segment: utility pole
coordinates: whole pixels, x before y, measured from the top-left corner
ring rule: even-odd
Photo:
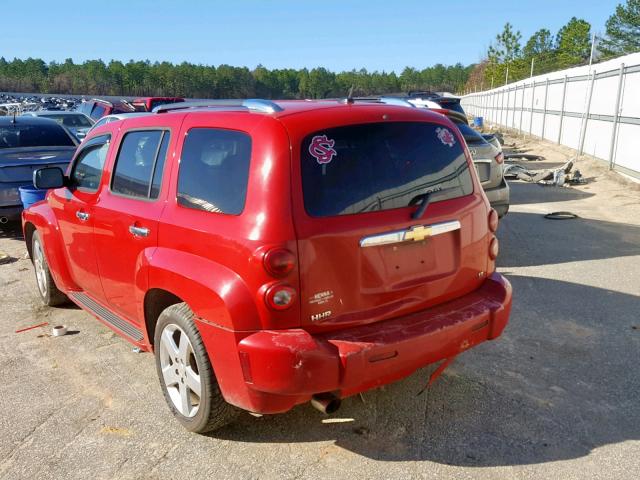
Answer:
[[[533,74],[534,66],[534,62],[535,58],[533,57],[532,57],[531,62],[530,74],[530,78],[532,78]]]
[[[589,65],[589,69],[590,71],[591,67],[593,59],[594,49],[596,37],[595,33],[593,33],[592,38],[590,54]]]
[[[509,84],[508,83],[509,67],[508,63],[507,65],[505,79],[505,85]]]

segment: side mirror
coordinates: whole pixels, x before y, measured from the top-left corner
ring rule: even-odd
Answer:
[[[65,186],[65,179],[63,171],[57,167],[47,167],[35,170],[33,174],[33,185],[38,189],[46,189],[44,190],[59,188]]]

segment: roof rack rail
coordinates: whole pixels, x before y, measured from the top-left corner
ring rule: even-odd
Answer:
[[[273,113],[283,111],[283,108],[273,101],[261,99],[222,99],[218,100],[213,100],[186,102],[182,102],[171,104],[162,105],[157,107],[152,110],[153,113],[165,113],[170,111],[194,108],[213,107],[223,107],[244,108],[248,110],[266,113]]]
[[[379,101],[382,103],[390,105],[402,106],[407,107],[416,108],[416,105],[412,103],[405,99],[396,97],[380,97]]]
[[[397,97],[382,96],[378,97],[359,97],[348,99],[338,99],[339,102],[346,103],[368,102],[369,103],[379,103],[398,106],[409,107],[415,108],[416,106],[407,100],[403,98]]]

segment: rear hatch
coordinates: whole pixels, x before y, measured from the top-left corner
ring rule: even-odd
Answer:
[[[375,122],[343,125],[309,132],[293,141],[294,176],[299,175],[300,202],[294,202],[294,206],[300,268],[301,323],[311,330],[322,330],[374,322],[415,312],[466,294],[479,286],[487,263],[487,211],[465,155],[462,140],[454,126],[444,118],[439,122],[417,121],[414,113],[411,121],[397,121]],[[421,218],[411,218],[425,194],[429,192],[429,205]]]
[[[10,183],[21,182],[31,182],[33,177],[33,170],[47,166],[55,166],[60,168],[65,171],[75,151],[76,147],[64,147],[34,147],[22,148],[0,149],[0,182]]]

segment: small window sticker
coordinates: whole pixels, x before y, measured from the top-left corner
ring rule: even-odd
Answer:
[[[451,131],[449,129],[445,128],[436,128],[436,132],[439,140],[445,145],[446,145],[452,148],[455,143],[455,138]]]
[[[311,156],[312,156],[316,159],[317,163],[324,166],[332,161],[333,157],[337,155],[337,151],[333,148],[335,145],[335,140],[329,138],[325,135],[315,135],[311,141],[308,150]]]

